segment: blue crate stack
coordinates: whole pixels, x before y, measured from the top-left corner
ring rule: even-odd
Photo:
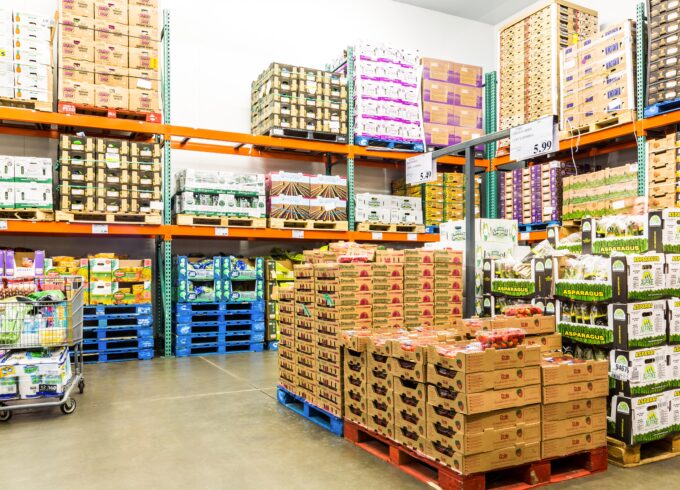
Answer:
[[[153,313],[152,304],[140,304],[138,305],[85,305],[83,314],[83,350],[85,362],[107,362],[137,360],[146,360],[154,358]]]
[[[174,330],[173,347],[176,357],[243,352],[259,352],[263,350],[265,337],[264,264],[263,258],[247,260],[232,257],[192,258],[178,255],[175,261],[175,293],[176,302],[173,309],[173,320]]]

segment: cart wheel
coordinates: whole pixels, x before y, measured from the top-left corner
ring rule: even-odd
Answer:
[[[82,394],[84,393],[85,387],[85,381],[82,379],[81,379],[78,384],[79,393]]]
[[[8,422],[12,417],[12,411],[10,410],[0,410],[0,422]]]
[[[66,415],[72,414],[76,409],[76,403],[75,399],[71,398],[68,398],[60,407],[61,411]]]

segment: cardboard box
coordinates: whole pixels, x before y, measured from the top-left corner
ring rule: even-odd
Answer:
[[[156,70],[159,68],[158,53],[157,49],[145,48],[129,48],[129,67],[134,69],[145,70]]]
[[[128,69],[124,67],[104,65],[99,65],[95,64],[95,85],[104,85],[110,87],[115,87],[121,89],[128,89]]]
[[[541,443],[541,457],[544,459],[563,456],[601,447],[606,447],[607,443],[607,430],[598,430],[593,432],[579,434],[557,439],[546,440]]]
[[[508,447],[512,445],[540,443],[541,439],[541,422],[534,422],[529,424],[521,423],[514,426],[502,428],[496,428],[490,427],[481,432],[469,433],[457,432],[451,438],[451,442],[456,451],[465,455],[484,453]],[[441,436],[434,435],[431,439],[441,439]]]
[[[524,338],[524,345],[530,346],[537,345],[541,348],[541,353],[554,352],[562,352],[562,336],[558,333],[548,335],[528,336]]]
[[[466,456],[456,451],[452,444],[445,438],[426,442],[426,454],[437,461],[449,466],[463,475],[488,471],[515,466],[541,459],[541,443],[520,444],[484,453]]]
[[[80,60],[62,59],[59,70],[59,85],[61,88],[62,79],[66,79],[73,82],[92,84],[94,83],[94,78],[95,66],[93,62],[89,61]]]
[[[465,393],[474,393],[496,389],[505,389],[515,387],[519,387],[541,383],[541,369],[537,366],[473,373],[467,374],[463,372],[450,370],[434,364],[427,364],[427,383]]]
[[[116,23],[105,19],[98,19],[94,21],[94,41],[112,45],[116,45],[128,48],[128,43],[129,33],[127,24]]]
[[[603,410],[592,415],[587,415],[552,421],[543,420],[542,431],[542,439],[545,441],[555,439],[567,438],[578,434],[591,433],[597,431],[607,431],[606,417],[601,416],[607,412]]]
[[[576,382],[565,384],[543,386],[543,404],[548,404],[566,402],[583,399],[597,398],[606,396],[609,392],[609,382],[608,378],[602,378],[591,381]]]
[[[428,385],[428,403],[446,408],[455,410],[465,414],[474,414],[540,403],[541,399],[541,385],[532,385],[523,387],[466,394],[457,392],[447,389]]]
[[[159,28],[129,25],[129,47],[132,48],[158,49],[160,44],[160,32]]]
[[[118,45],[106,42],[99,41],[94,43],[93,47],[94,51],[94,61],[96,65],[102,65],[122,67],[127,68],[129,65],[128,58],[130,49],[125,46]]]
[[[94,0],[60,0],[60,10],[62,16],[79,16],[92,18],[94,15]]]
[[[128,24],[128,4],[126,0],[94,0],[94,18],[97,20],[108,20],[106,21],[122,24]]]
[[[148,27],[159,29],[159,14],[157,9],[146,5],[129,5],[128,11],[129,25],[133,26]]]
[[[63,62],[67,59],[74,60],[78,60],[91,62],[95,62],[95,45],[89,41],[78,39],[67,39],[61,39],[60,46],[59,59]]]
[[[129,68],[128,89],[137,89],[149,92],[159,92],[160,88],[160,80],[158,71],[153,69],[141,69]]]
[[[467,373],[524,367],[540,364],[541,355],[539,346],[521,346],[511,349],[498,350],[494,349],[487,349],[483,351],[474,351],[462,350],[446,353],[450,346],[429,346],[427,356],[428,362],[436,364],[446,368]]]
[[[601,379],[608,379],[609,373],[609,363],[605,360],[599,361],[589,360],[585,361],[561,356],[557,357],[543,358],[541,365],[542,376],[544,386],[580,382],[593,381]]]
[[[15,207],[19,209],[53,209],[52,183],[45,184],[30,182],[14,182],[14,197]]]
[[[129,110],[133,111],[148,112],[152,112],[156,113],[160,112],[160,97],[158,92],[151,90],[130,89],[129,92]]]

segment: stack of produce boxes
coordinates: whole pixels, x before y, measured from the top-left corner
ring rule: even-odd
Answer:
[[[54,21],[51,17],[44,16],[23,11],[0,10],[0,98],[4,98],[25,101],[38,110],[51,111],[53,98],[52,83],[52,68],[53,64],[52,51],[52,37]]]
[[[279,344],[278,349],[279,371],[279,385],[294,394],[297,394],[297,375],[296,373],[297,355],[295,343],[295,284],[290,282],[289,286],[279,288],[278,295]]]
[[[89,260],[90,284],[89,304],[143,304],[151,302],[152,259],[130,260],[117,258],[111,254],[98,254]]]
[[[404,328],[404,252],[392,250],[377,250],[376,255],[376,262],[373,266],[373,279],[372,283],[373,293],[373,305],[372,328]]]
[[[667,209],[676,207],[678,200],[677,196],[678,190],[677,186],[678,182],[678,149],[677,126],[670,127],[664,136],[648,139],[648,167],[647,171],[648,179],[648,202],[650,210]]]
[[[104,2],[97,0],[80,0],[76,2],[62,0],[60,9],[59,62],[59,111],[64,112],[75,111],[74,105],[81,105],[144,112],[159,113],[160,107],[158,62],[160,42],[159,17],[156,0],[120,0]]]
[[[434,251],[421,249],[404,250],[404,324],[405,328],[433,327],[435,322],[434,287]]]
[[[368,393],[369,385],[368,381],[369,371],[368,354],[366,348],[367,336],[362,339],[349,335],[350,331],[341,337],[343,348],[343,376],[344,398],[344,418],[363,426],[368,426]]]
[[[46,210],[51,211],[53,207],[52,178],[53,168],[51,158],[0,156],[0,209],[33,210]]]
[[[220,171],[204,171],[188,169],[183,169],[176,176],[176,193],[174,199],[174,210],[177,215],[184,214],[203,216],[222,216],[238,218],[266,218],[265,182],[264,174],[244,174]],[[183,217],[176,217],[178,224],[184,224]]]
[[[499,179],[499,211],[501,218],[517,220],[521,224],[543,224],[560,220],[562,209],[562,171],[560,162],[555,161],[545,164],[532,166],[526,169],[516,169],[504,174],[504,178]]]
[[[600,127],[630,121],[634,117],[635,105],[634,65],[633,56],[635,49],[635,27],[632,21],[609,25],[598,33],[581,40],[577,44],[561,50],[561,60],[560,78],[561,98],[560,121],[562,130],[575,134],[581,131],[591,131]]]
[[[522,18],[501,28],[500,39],[500,130],[526,123],[547,115],[558,114],[559,102],[559,49],[567,47],[576,36],[591,36],[597,32],[598,24],[597,12],[590,10],[559,0],[551,0]]]
[[[343,75],[322,70],[273,63],[252,83],[251,102],[251,132],[257,135],[306,137],[340,143],[347,143],[347,96],[346,79]]]
[[[649,4],[647,28],[649,43],[647,62],[647,105],[653,105],[661,102],[674,100],[680,98],[677,87],[680,75],[676,70],[667,68],[676,64],[677,30],[679,26],[677,15],[677,4],[672,0],[652,0]]]
[[[366,422],[368,428],[391,439],[395,440],[394,405],[393,379],[388,370],[388,362],[390,353],[387,341],[387,336],[383,337],[372,337],[368,339],[367,353],[366,402],[367,407],[366,414]]]
[[[309,263],[294,265],[295,281],[295,324],[294,328],[295,336],[294,340],[296,368],[296,389],[295,393],[313,405],[317,405],[317,349],[315,333],[315,309],[316,297],[314,273],[314,265]]]
[[[383,146],[423,151],[424,141],[421,106],[420,71],[420,58],[419,53],[380,44],[361,43],[354,48],[355,86],[355,101],[354,120],[348,123],[354,124],[355,144],[363,146]]]
[[[422,88],[423,100],[423,114],[425,141],[429,147],[443,147],[453,145],[482,136],[482,68],[458,63],[428,58],[423,58],[423,84]]]
[[[448,250],[433,250],[434,272],[434,327],[439,328],[451,328],[463,315],[463,252]]]
[[[423,223],[422,201],[420,197],[411,197],[395,196],[367,193],[361,193],[356,195],[355,199],[356,205],[355,218],[358,223],[366,223],[380,225],[394,224],[399,225],[414,225]]]

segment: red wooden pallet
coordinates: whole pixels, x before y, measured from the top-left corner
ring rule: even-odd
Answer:
[[[435,485],[442,490],[523,490],[545,486],[550,484],[587,476],[607,469],[607,446],[573,455],[530,463],[516,467],[486,473],[467,475],[458,474],[450,468],[368,429],[345,419],[344,424],[344,437],[359,447],[426,484]]]
[[[103,117],[122,119],[129,119],[157,123],[162,123],[162,116],[158,113],[133,111],[122,109],[110,108],[76,104],[69,102],[60,101],[57,108],[59,113],[72,114],[95,115]]]

